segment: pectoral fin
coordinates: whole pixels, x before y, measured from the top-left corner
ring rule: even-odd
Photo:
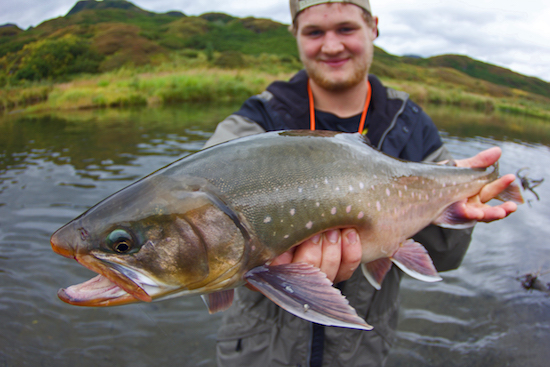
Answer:
[[[426,249],[420,244],[411,239],[409,239],[402,244],[397,252],[391,257],[391,261],[399,267],[404,272],[412,277],[423,281],[430,282],[440,281],[442,279],[438,274]]]
[[[224,311],[230,307],[233,301],[234,295],[234,289],[220,291],[201,296],[203,300],[208,308],[210,314],[216,313],[222,311]]]
[[[366,330],[371,330],[372,326],[368,325],[356,312],[338,289],[334,288],[323,272],[319,269],[304,263],[293,263],[275,266],[259,266],[246,273],[245,279],[267,297],[282,308],[296,316],[312,322],[328,326],[335,326]]]

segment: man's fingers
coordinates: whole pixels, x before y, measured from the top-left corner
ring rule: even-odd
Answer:
[[[458,167],[481,168],[485,168],[490,166],[496,162],[500,157],[502,153],[501,149],[498,147],[493,147],[479,153],[476,156],[460,160],[456,160],[456,164]]]
[[[341,234],[342,242],[342,254],[340,268],[333,282],[336,283],[349,279],[360,264],[362,255],[362,249],[358,233],[354,228],[343,229]]]
[[[291,262],[293,263],[302,262],[310,264],[316,267],[320,267],[322,259],[322,249],[323,251],[322,243],[324,239],[322,235],[316,235],[305,241],[296,247],[293,258]]]
[[[340,230],[330,230],[323,233],[322,240],[322,258],[320,268],[333,283],[338,272],[341,264],[342,250],[342,238]]]
[[[302,262],[310,264],[318,268],[327,275],[328,279],[335,283],[349,279],[360,263],[362,254],[362,250],[358,234],[355,229],[349,228],[341,230],[339,229],[330,230],[314,236],[274,259],[271,265],[277,265]]]

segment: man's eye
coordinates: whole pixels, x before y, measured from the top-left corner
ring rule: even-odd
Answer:
[[[353,30],[355,29],[348,27],[343,27],[339,29],[339,32],[342,34],[349,34],[355,31]]]
[[[318,37],[323,35],[323,32],[319,30],[314,30],[306,32],[306,36],[313,37]]]

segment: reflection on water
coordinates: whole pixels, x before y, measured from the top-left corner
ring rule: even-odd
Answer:
[[[64,304],[56,296],[56,289],[89,279],[93,274],[81,266],[52,252],[49,243],[51,233],[92,205],[138,178],[200,148],[218,122],[238,106],[197,106],[177,109],[75,112],[68,116],[6,117],[0,121],[0,326],[0,366],[83,366],[116,365],[148,366],[158,364],[193,366],[214,366],[215,334],[220,316],[208,314],[199,297],[181,298],[149,304],[137,304],[111,308],[80,308]],[[429,284],[407,279],[403,283],[401,316],[398,337],[387,366],[432,366],[545,365],[550,353],[545,346],[550,342],[550,298],[539,292],[524,290],[516,278],[524,273],[550,269],[550,247],[546,245],[550,230],[547,200],[550,189],[544,184],[537,189],[542,201],[522,206],[513,218],[494,224],[477,226],[473,242],[461,268],[444,274],[444,282]],[[429,111],[444,132],[446,143],[456,157],[466,157],[490,146],[499,145],[504,151],[501,168],[503,172],[514,172],[528,165],[533,178],[550,177],[550,153],[546,145],[550,143],[548,128],[539,122],[493,119],[481,115],[460,117],[453,111]]]

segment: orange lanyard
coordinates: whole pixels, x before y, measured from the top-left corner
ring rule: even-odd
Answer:
[[[368,87],[366,99],[359,126],[358,132],[365,135],[364,127],[366,119],[368,109],[370,104],[371,98],[371,88],[370,83],[367,79],[367,87]],[[308,79],[308,85],[307,85],[309,101],[310,117],[310,130],[314,131],[316,129],[315,120],[315,115],[314,102],[312,92],[309,81]]]

